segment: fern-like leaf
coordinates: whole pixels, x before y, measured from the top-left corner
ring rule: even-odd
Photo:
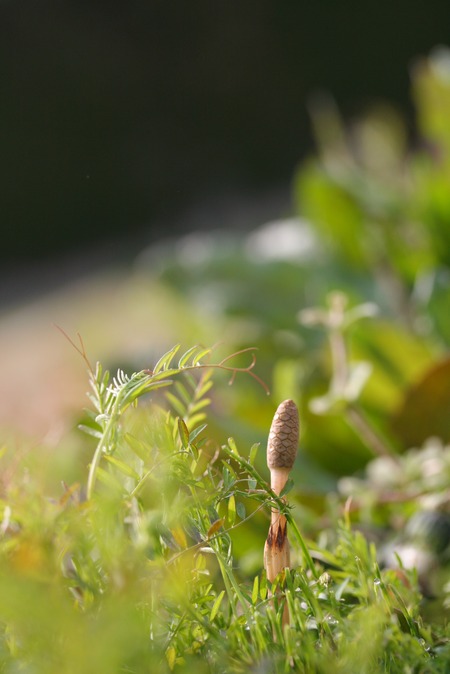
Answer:
[[[161,371],[164,371],[168,369],[174,357],[180,348],[180,344],[178,344],[164,354],[158,361],[155,366],[153,370],[153,374],[157,374]]]
[[[198,346],[188,349],[178,361],[178,367],[173,367],[173,360],[181,345],[176,345],[160,358],[152,370],[144,370],[128,375],[120,368],[111,380],[109,372],[104,370],[98,362],[95,369],[89,367],[91,391],[88,395],[95,409],[94,417],[98,428],[85,427],[84,430],[99,440],[90,466],[87,487],[87,497],[91,497],[102,457],[107,457],[110,464],[118,468],[117,460],[112,460],[120,435],[120,418],[127,408],[148,392],[171,385],[177,376],[184,375],[185,383],[178,381],[174,392],[167,393],[167,400],[185,426],[190,437],[196,437],[200,431],[194,432],[204,422],[206,415],[204,410],[210,403],[210,399],[205,397],[212,385],[211,377],[214,369],[219,369],[231,372],[233,380],[237,372],[245,372],[261,383],[258,377],[252,372],[255,362],[254,355],[249,366],[239,368],[228,365],[232,357],[250,351],[246,350],[230,355],[217,364],[204,364],[200,361],[211,353],[211,349]],[[201,377],[194,377],[192,372],[201,369]],[[79,352],[88,363],[83,347]]]

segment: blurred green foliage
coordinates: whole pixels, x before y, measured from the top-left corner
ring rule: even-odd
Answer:
[[[43,474],[52,472],[52,457],[3,448],[0,556],[0,670],[6,672],[241,672],[386,672],[445,673],[450,665],[449,633],[444,614],[449,605],[450,517],[449,483],[450,197],[450,55],[443,49],[417,65],[412,77],[419,135],[411,151],[406,128],[394,111],[383,107],[345,127],[331,101],[315,101],[314,122],[318,138],[318,155],[301,165],[293,185],[300,216],[265,226],[243,239],[210,234],[191,235],[166,254],[163,248],[141,258],[136,275],[165,290],[165,301],[188,308],[181,314],[180,339],[195,325],[201,341],[212,344],[222,337],[238,351],[254,343],[258,348],[257,375],[270,385],[271,397],[248,374],[255,374],[254,362],[219,360],[212,366],[216,351],[197,347],[180,356],[174,347],[149,369],[111,376],[99,366],[91,369],[92,405],[82,424],[97,444],[84,443],[83,453],[90,452],[90,471],[78,470],[80,482],[43,494]],[[287,397],[299,402],[303,435],[288,506],[277,497],[266,483],[263,447],[276,403]],[[270,507],[281,508],[288,518],[294,550],[294,569],[277,580],[281,599],[269,601],[269,585],[260,569]],[[291,625],[282,630],[283,599],[289,604]],[[225,387],[223,374],[239,380]],[[211,389],[213,370],[220,384]],[[89,365],[82,343],[78,349]]]
[[[352,531],[349,508],[340,522],[335,512],[319,543],[304,540],[288,504],[274,493],[255,466],[259,445],[255,443],[244,455],[231,437],[219,450],[207,436],[205,422],[213,365],[203,364],[205,349],[189,349],[174,366],[175,348],[162,357],[152,370],[128,376],[119,371],[112,380],[99,366],[91,372],[92,402],[97,412],[86,429],[97,441],[86,486],[65,486],[60,497],[52,500],[40,492],[40,483],[22,460],[4,487],[0,553],[1,639],[0,663],[4,672],[143,672],[198,671],[202,672],[329,671],[405,672],[445,672],[450,661],[449,636],[441,625],[428,625],[420,614],[420,588],[415,571],[404,568],[380,570],[377,550],[361,533]],[[253,538],[256,528],[267,527],[270,508],[277,508],[286,515],[295,552],[295,565],[269,584],[264,572],[249,572],[244,557],[262,551],[263,535]],[[150,405],[134,405],[147,391],[165,387],[171,379],[175,384]],[[290,625],[282,626],[284,602],[289,607]],[[370,647],[360,653],[370,634]],[[415,528],[428,530],[426,521]],[[243,371],[230,366],[235,376]],[[231,362],[222,360],[217,369]]]
[[[318,141],[318,154],[301,165],[293,182],[299,217],[264,226],[243,240],[211,235],[190,236],[162,266],[159,277],[183,295],[188,303],[202,310],[208,322],[234,326],[229,331],[241,345],[258,344],[258,365],[276,400],[290,396],[300,401],[305,427],[302,444],[305,454],[333,473],[346,473],[362,466],[369,457],[357,437],[342,426],[339,418],[322,419],[310,414],[309,401],[327,388],[332,370],[325,330],[298,324],[299,311],[326,303],[329,293],[337,288],[346,294],[351,305],[369,301],[379,306],[378,314],[355,324],[348,336],[349,361],[369,361],[372,371],[359,400],[369,416],[401,451],[435,434],[449,441],[448,414],[450,391],[446,375],[450,337],[450,314],[448,300],[450,293],[450,154],[447,119],[450,113],[450,55],[444,48],[416,64],[411,85],[417,110],[417,136],[410,146],[408,130],[396,112],[384,105],[346,126],[330,99],[314,100],[313,121]],[[249,419],[251,404],[235,396],[232,418]]]

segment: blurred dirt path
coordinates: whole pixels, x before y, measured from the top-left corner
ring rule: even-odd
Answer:
[[[0,316],[0,433],[20,433],[51,445],[56,444],[70,426],[76,422],[83,407],[87,405],[88,378],[85,363],[55,326],[61,326],[75,341],[78,332],[82,335],[90,359],[93,364],[99,359],[106,366],[129,366],[138,369],[149,366],[155,355],[175,343],[177,326],[187,312],[170,290],[146,277],[129,273],[109,271],[99,276],[89,277],[14,309],[4,311]],[[188,338],[191,321],[186,320]]]

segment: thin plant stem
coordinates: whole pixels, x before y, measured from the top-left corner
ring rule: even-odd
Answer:
[[[336,295],[329,311],[329,339],[333,369],[331,385],[331,390],[336,397],[344,397],[349,375],[348,349],[344,333],[344,321],[345,303],[340,295]],[[375,455],[388,457],[397,462],[396,454],[386,443],[375,430],[359,406],[354,402],[347,401],[345,412],[348,421],[367,446]]]
[[[92,496],[95,484],[99,465],[107,443],[111,429],[116,422],[116,416],[112,415],[107,424],[100,440],[95,450],[92,461],[89,467],[89,471],[87,483],[87,499],[89,500]]]
[[[220,569],[224,582],[232,611],[235,618],[238,618],[238,614],[233,595],[233,590],[242,607],[243,612],[248,621],[249,618],[248,606],[231,569],[227,565],[222,555],[218,550],[214,550]]]
[[[254,517],[261,509],[265,507],[265,504],[262,504],[245,518],[230,527],[211,536],[210,537],[184,549],[177,553],[167,560],[167,565],[170,565],[177,561],[177,559],[186,554],[194,551],[201,548],[224,535],[229,533],[233,531]]]
[[[359,435],[369,449],[376,455],[382,457],[387,457],[398,464],[399,459],[393,450],[389,447],[375,430],[368,420],[361,409],[355,403],[347,405],[345,412],[348,422]]]
[[[335,393],[339,394],[344,390],[348,379],[348,361],[347,346],[343,334],[340,329],[332,329],[329,335],[329,339],[333,368],[333,372],[331,386],[331,390]]]
[[[303,537],[291,515],[288,507],[283,498],[277,495],[259,473],[244,457],[238,456],[224,445],[223,449],[226,454],[238,462],[263,488],[266,493],[277,507],[282,514],[284,514],[293,531],[302,551],[306,565],[311,571],[316,580],[319,575],[307,547]],[[270,502],[266,504],[272,506]]]

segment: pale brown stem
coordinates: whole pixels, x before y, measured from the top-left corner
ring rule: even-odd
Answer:
[[[279,497],[287,482],[289,474],[293,466],[297,450],[299,430],[298,408],[292,400],[286,400],[278,406],[273,419],[269,434],[267,449],[267,463],[271,476],[271,488]],[[264,549],[264,565],[268,580],[273,583],[278,575],[285,569],[290,567],[290,555],[289,542],[287,536],[287,523],[285,515],[279,512],[278,508],[272,508],[270,526]],[[286,625],[290,622],[288,606],[285,602],[283,613],[282,626]]]
[[[285,569],[290,567],[290,550],[289,541],[287,535],[287,524],[286,517],[282,514],[276,508],[272,508],[271,517],[271,522],[264,550],[264,565],[267,577],[270,582],[274,582],[275,578]],[[271,470],[271,487],[276,494],[280,495],[287,481],[289,475],[290,469],[284,468],[275,468]],[[289,624],[290,620],[287,604],[285,604],[283,611],[282,625]]]

